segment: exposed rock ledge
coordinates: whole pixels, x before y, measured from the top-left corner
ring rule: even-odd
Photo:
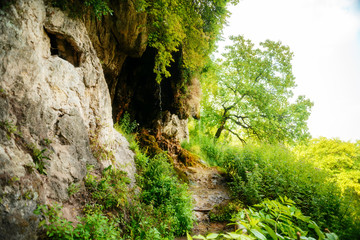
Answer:
[[[134,182],[134,169],[133,154],[128,148],[128,144],[124,138],[113,129],[111,102],[109,92],[100,62],[89,38],[84,24],[80,21],[67,18],[57,9],[45,6],[43,0],[18,0],[4,9],[0,9],[0,122],[2,126],[0,130],[0,239],[36,239],[36,228],[39,218],[32,213],[37,204],[55,201],[63,202],[68,199],[67,188],[71,183],[82,181],[86,173],[86,165],[91,164],[99,168],[112,164],[110,160],[105,160],[98,163],[91,151],[89,137],[93,137],[97,144],[114,153],[113,163],[126,170]],[[48,149],[44,154],[52,160],[47,161],[47,175],[41,174],[36,170],[29,171],[34,164],[29,148]],[[12,131],[16,125],[17,131]]]

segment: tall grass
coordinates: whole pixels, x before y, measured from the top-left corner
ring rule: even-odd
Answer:
[[[331,181],[328,172],[317,169],[310,163],[297,161],[294,154],[284,146],[276,145],[249,144],[245,146],[233,146],[229,143],[216,141],[214,139],[195,128],[191,131],[190,142],[183,143],[183,147],[195,152],[211,165],[219,166],[225,169],[230,179],[228,183],[234,198],[240,199],[244,203],[249,206],[259,203],[266,199],[274,200],[281,196],[286,196],[294,200],[303,213],[309,216],[318,223],[322,229],[327,228],[331,231],[336,232],[340,237],[340,239],[360,239],[360,223],[356,222],[355,215],[360,213],[359,210],[349,208],[349,198],[341,194],[340,188]]]

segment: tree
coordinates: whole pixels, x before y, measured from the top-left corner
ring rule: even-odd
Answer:
[[[360,148],[358,143],[345,142],[335,138],[331,139],[328,139],[324,137],[319,137],[321,138],[313,139],[305,144],[298,145],[293,149],[300,161],[313,163],[315,167],[328,171],[332,178],[345,193],[345,189],[352,189],[360,197]]]
[[[261,43],[259,48],[255,48],[253,43],[242,36],[232,37],[233,45],[225,47],[227,51],[223,54],[224,60],[214,63],[205,74],[204,87],[203,115],[217,128],[214,138],[219,138],[224,131],[228,131],[244,143],[247,138],[255,137],[260,140],[270,142],[290,142],[310,138],[306,122],[310,114],[312,102],[303,96],[299,96],[294,103],[289,102],[293,95],[292,90],[295,86],[295,78],[292,73],[292,67],[291,62],[293,54],[288,47],[278,42],[267,40]]]

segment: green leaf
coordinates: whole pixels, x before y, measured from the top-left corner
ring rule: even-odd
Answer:
[[[319,240],[321,240],[325,239],[325,235],[324,234],[320,229],[317,224],[313,221],[310,221],[310,224],[308,226],[309,228],[313,228],[317,234],[319,238]]]
[[[272,238],[274,240],[278,240],[278,238],[275,232],[267,225],[263,223],[262,224],[262,225],[266,230]]]
[[[201,239],[205,240],[207,239],[203,236],[201,235],[200,235],[193,236],[193,239]]]
[[[187,236],[187,240],[193,240],[193,238],[191,236],[188,232],[186,232]]]
[[[256,237],[261,240],[267,240],[266,238],[262,233],[255,229],[250,229],[249,231]]]
[[[215,233],[211,233],[207,235],[206,238],[207,239],[215,239],[220,235]]]
[[[325,233],[328,240],[338,240],[339,239],[337,235],[334,233]]]
[[[242,239],[242,236],[245,236],[242,234],[238,234],[233,232],[229,232],[225,234],[222,235],[226,238],[229,239]]]

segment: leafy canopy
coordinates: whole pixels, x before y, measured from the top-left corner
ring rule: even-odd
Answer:
[[[293,54],[288,47],[278,42],[267,40],[261,43],[259,48],[255,48],[254,44],[242,36],[232,36],[233,45],[225,47],[227,52],[223,54],[224,60],[211,64],[204,75],[203,88],[204,92],[203,107],[203,116],[209,124],[217,128],[215,137],[219,138],[224,130],[229,132],[244,142],[249,138],[256,138],[263,141],[272,142],[292,142],[310,137],[306,122],[310,114],[310,110],[313,104],[303,96],[299,96],[294,103],[289,102],[293,95],[292,90],[295,86],[295,79],[293,75],[291,62]]]
[[[203,66],[206,56],[213,50],[215,41],[225,23],[225,19],[228,15],[227,4],[229,2],[236,4],[239,0],[144,0],[137,0],[136,5],[138,12],[146,12],[148,17],[148,22],[147,27],[149,31],[148,45],[158,50],[155,60],[154,73],[156,73],[156,79],[159,83],[163,77],[169,77],[170,73],[167,69],[173,61],[172,53],[182,50],[182,63],[184,67],[191,71],[197,70]]]
[[[318,168],[328,171],[333,180],[340,186],[343,192],[348,189],[349,190],[351,189],[360,197],[360,149],[359,142],[357,143],[345,142],[335,138],[329,139],[322,137],[316,139],[312,139],[309,143],[297,146],[293,149],[299,160],[313,163]]]

